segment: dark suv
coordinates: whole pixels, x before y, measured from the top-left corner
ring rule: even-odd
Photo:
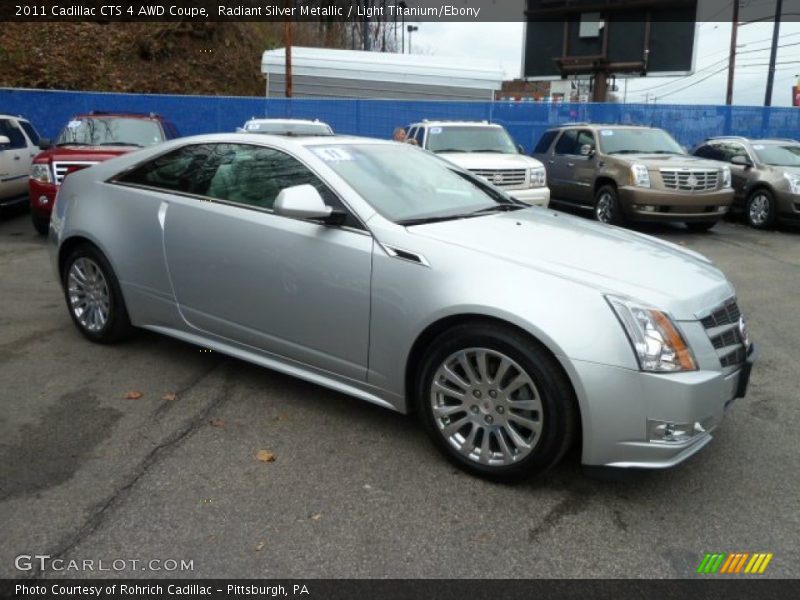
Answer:
[[[748,223],[754,228],[766,228],[778,221],[788,221],[800,223],[800,141],[789,139],[773,139],[753,140],[743,137],[716,137],[707,139],[693,151],[696,156],[725,162],[730,165],[734,192],[734,210],[743,212]]]
[[[39,142],[41,152],[34,158],[29,179],[29,195],[33,225],[41,235],[47,234],[51,212],[58,188],[64,178],[71,172],[85,168],[136,149],[179,137],[178,130],[172,122],[154,113],[116,113],[93,111],[87,114],[73,116],[62,130],[55,142],[42,138]]]

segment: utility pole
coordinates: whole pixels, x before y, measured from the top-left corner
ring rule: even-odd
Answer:
[[[740,0],[733,0],[733,5],[732,26],[730,52],[729,57],[727,86],[726,99],[726,105],[732,105],[735,65],[736,51],[738,28],[738,24],[739,6]]]
[[[284,37],[285,59],[285,95],[287,98],[291,98],[293,93],[292,86],[292,56],[291,52],[292,46],[292,29],[291,20],[287,11],[287,15],[284,20]],[[285,8],[290,8],[291,0],[285,0]]]
[[[408,53],[411,54],[412,52],[412,33],[416,31],[418,31],[419,27],[417,26],[411,25],[407,25],[407,30],[409,34],[409,38]]]
[[[771,106],[772,94],[775,72],[780,25],[782,6],[782,0],[777,0],[771,50],[767,83],[764,106],[768,107]]]

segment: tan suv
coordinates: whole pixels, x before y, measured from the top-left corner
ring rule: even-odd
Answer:
[[[706,231],[715,225],[728,211],[733,200],[730,168],[717,162],[690,156],[666,131],[656,128],[637,126],[578,123],[565,125],[546,131],[538,143],[532,155],[545,165],[553,204],[563,203],[592,211],[597,221],[620,225],[628,221],[683,221],[690,230]]]
[[[694,150],[694,154],[704,158],[728,162],[731,166],[735,196],[733,211],[743,211],[748,223],[753,227],[761,229],[769,227],[778,221],[800,223],[800,142],[792,139],[775,139],[753,140],[742,137],[721,137],[708,139]]]

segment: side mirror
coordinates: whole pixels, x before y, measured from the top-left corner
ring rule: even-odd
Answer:
[[[46,150],[52,147],[52,140],[48,138],[40,138],[38,146],[41,150]]]
[[[525,152],[524,148],[521,144],[517,144],[517,150],[519,154],[525,154]]]
[[[751,167],[752,163],[747,156],[740,155],[736,155],[730,159],[731,164],[746,167]]]
[[[338,225],[343,223],[346,216],[344,212],[334,211],[332,207],[326,205],[323,199],[315,187],[309,184],[303,184],[282,189],[275,200],[273,208],[276,214],[292,218],[318,220],[328,224]]]
[[[10,138],[6,136],[0,135],[0,146],[9,145],[11,144]],[[2,150],[1,147],[0,150]]]
[[[583,144],[580,149],[580,155],[590,157],[594,156],[595,152],[594,148],[592,145],[588,144]]]

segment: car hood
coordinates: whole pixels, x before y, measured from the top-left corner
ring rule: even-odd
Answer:
[[[437,155],[461,167],[469,170],[478,169],[482,170],[487,169],[491,170],[498,169],[519,169],[535,167],[542,165],[539,161],[521,154],[508,154],[464,152],[466,153],[437,153]]]
[[[140,149],[139,147],[129,146],[68,146],[62,146],[54,147],[40,153],[36,159],[41,159],[46,158],[53,161],[67,161],[74,160],[100,162]]]
[[[772,167],[774,168],[785,173],[787,173],[795,175],[800,175],[800,166],[790,166],[786,167]]]
[[[617,154],[611,155],[615,159],[621,159],[631,164],[638,163],[646,165],[649,169],[666,168],[696,168],[719,169],[723,166],[718,162],[699,157],[688,155],[674,155],[642,153],[640,154]]]
[[[593,287],[602,291],[628,296],[670,312],[677,320],[696,320],[697,314],[714,307],[733,295],[733,288],[721,271],[700,254],[643,234],[592,222],[582,218],[533,207],[518,211],[409,227],[410,233],[471,250]]]

